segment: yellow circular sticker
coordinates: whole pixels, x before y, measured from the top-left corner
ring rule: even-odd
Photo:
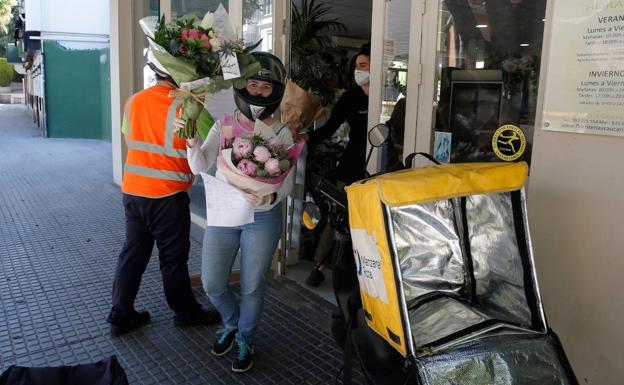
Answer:
[[[492,146],[495,153],[501,160],[508,161],[514,161],[521,157],[525,151],[527,142],[524,133],[519,127],[511,124],[506,124],[497,129],[492,138]]]

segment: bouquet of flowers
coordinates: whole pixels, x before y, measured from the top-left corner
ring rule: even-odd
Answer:
[[[184,129],[178,132],[179,137],[185,138],[194,137],[197,132],[201,138],[205,138],[214,120],[208,113],[204,108],[206,96],[232,86],[239,88],[245,87],[245,81],[260,70],[260,66],[249,53],[261,42],[243,49],[243,40],[237,39],[225,10],[221,4],[214,13],[207,12],[201,21],[192,16],[185,16],[167,24],[164,17],[160,18],[153,16],[140,19],[140,25],[150,41],[150,49],[154,57],[167,71],[180,88],[171,92],[169,96],[183,99],[181,117],[187,121]],[[209,115],[201,121],[205,124],[197,124],[201,114]]]
[[[281,121],[287,125],[294,133],[304,133],[307,128],[326,111],[321,104],[321,99],[316,95],[303,89],[291,80],[288,80],[280,106],[281,114]]]
[[[232,117],[228,116],[224,118],[226,130],[222,129],[221,142],[221,152],[217,161],[218,170],[230,184],[245,192],[260,196],[268,195],[277,191],[296,162],[303,147],[303,142],[295,143],[288,145],[280,143],[276,137],[263,134],[247,134],[226,124]]]

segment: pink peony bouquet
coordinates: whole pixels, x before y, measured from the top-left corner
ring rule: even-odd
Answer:
[[[246,192],[260,196],[270,194],[278,190],[297,160],[303,146],[303,142],[288,145],[280,143],[276,137],[265,138],[259,135],[251,135],[239,130],[233,133],[231,125],[227,133],[222,134],[221,141],[221,153],[218,158],[217,165],[219,171],[227,180],[230,184]]]

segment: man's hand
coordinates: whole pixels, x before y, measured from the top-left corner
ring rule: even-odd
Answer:
[[[245,193],[243,193],[243,195],[244,199],[248,201],[253,207],[263,206],[271,204],[276,198],[276,193],[271,194],[262,196],[257,196],[253,194]]]

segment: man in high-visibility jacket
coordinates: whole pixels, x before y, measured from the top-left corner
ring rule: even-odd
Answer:
[[[122,184],[123,199],[126,221],[126,241],[118,259],[112,293],[112,308],[108,317],[111,334],[116,337],[149,324],[150,317],[148,311],[138,312],[133,307],[143,274],[150,259],[154,241],[159,249],[160,266],[167,303],[175,313],[174,324],[180,327],[212,324],[219,321],[219,314],[214,310],[208,311],[203,309],[192,293],[187,263],[190,246],[190,215],[188,191],[192,185],[193,177],[187,162],[185,141],[175,136],[173,123],[181,102],[168,96],[169,92],[177,87],[175,83],[164,68],[152,56],[148,64],[156,72],[157,84],[134,95],[125,103],[123,129],[128,149]]]

